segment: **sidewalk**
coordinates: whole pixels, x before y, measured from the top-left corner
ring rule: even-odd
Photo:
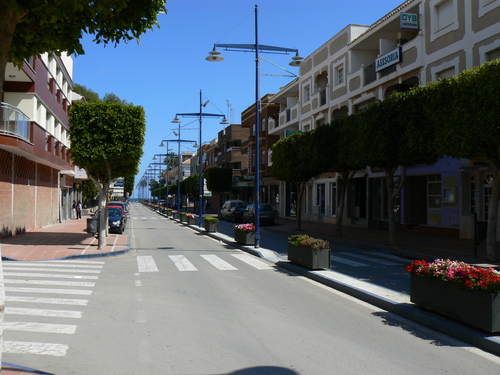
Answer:
[[[91,216],[83,216],[82,220],[70,220],[43,228],[0,240],[1,255],[4,260],[46,260],[63,259],[71,257],[89,257],[109,255],[117,255],[129,249],[129,240],[128,235],[110,233],[106,239],[107,245],[98,251],[98,243],[97,238],[91,235],[86,232],[87,224],[87,219]]]

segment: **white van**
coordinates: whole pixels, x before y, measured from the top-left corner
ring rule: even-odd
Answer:
[[[228,214],[231,208],[234,207],[246,207],[246,205],[244,201],[240,200],[229,200],[225,202],[224,203],[219,213],[219,219],[222,219],[227,220]]]

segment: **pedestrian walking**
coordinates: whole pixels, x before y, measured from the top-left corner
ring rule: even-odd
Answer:
[[[77,219],[81,219],[82,205],[80,201],[78,201],[77,204],[76,209],[76,213]]]
[[[75,200],[73,200],[72,206],[71,217],[72,219],[76,219],[76,210],[77,204]]]

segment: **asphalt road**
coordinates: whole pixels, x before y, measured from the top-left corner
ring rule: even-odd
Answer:
[[[74,291],[84,289],[93,291],[84,297],[88,302],[78,308],[59,306],[57,310],[81,310],[81,317],[22,317],[24,321],[41,319],[47,323],[55,319],[58,324],[75,325],[75,332],[63,334],[22,331],[15,333],[16,340],[65,344],[67,349],[64,355],[18,354],[4,354],[4,361],[24,365],[60,375],[81,374],[302,374],[413,374],[422,373],[445,374],[499,374],[500,360],[496,357],[299,276],[277,268],[272,264],[230,247],[173,221],[162,217],[137,204],[132,207],[128,231],[132,238],[132,251],[124,256],[99,259],[99,263],[76,263],[88,270],[91,265],[100,271],[94,285],[65,287]],[[61,263],[60,274],[73,263]],[[53,297],[64,297],[59,290]]]

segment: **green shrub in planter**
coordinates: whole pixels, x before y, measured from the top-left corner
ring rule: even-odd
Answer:
[[[218,223],[219,221],[219,219],[215,217],[211,216],[204,216],[204,219],[203,217],[204,222],[213,223]]]
[[[207,232],[217,232],[218,230],[218,222],[219,222],[218,218],[209,216],[205,216],[203,219],[204,223],[204,227]]]
[[[331,252],[329,248],[329,242],[325,240],[311,237],[305,234],[298,235],[293,235],[288,238],[288,258],[290,262],[298,264],[311,269],[315,269],[330,268],[330,256]]]

